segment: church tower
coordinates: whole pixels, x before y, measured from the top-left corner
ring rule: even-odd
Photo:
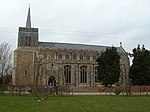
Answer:
[[[18,38],[18,47],[26,46],[37,47],[38,45],[38,28],[32,28],[31,25],[31,19],[30,12],[30,8],[29,6],[28,12],[26,24],[26,27],[19,27]]]

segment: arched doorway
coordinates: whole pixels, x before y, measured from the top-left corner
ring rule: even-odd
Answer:
[[[48,85],[53,86],[56,84],[56,81],[54,76],[51,76],[50,78],[49,76]]]

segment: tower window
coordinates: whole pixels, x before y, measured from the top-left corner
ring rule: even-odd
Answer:
[[[26,36],[25,39],[25,46],[30,46],[30,36]]]
[[[24,72],[24,76],[27,76],[28,74],[28,70],[25,70]]]

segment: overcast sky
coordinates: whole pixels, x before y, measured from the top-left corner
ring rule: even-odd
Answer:
[[[27,14],[29,5],[30,3],[31,11],[32,27],[36,27],[39,28],[39,40],[42,41],[63,42],[68,43],[79,43],[96,45],[111,46],[118,46],[121,41],[125,50],[131,52],[133,48],[134,48],[139,44],[144,44],[147,49],[150,49],[150,0],[0,0],[0,42],[9,42],[12,46],[14,50],[17,45],[18,31],[18,27],[24,27],[26,22]]]

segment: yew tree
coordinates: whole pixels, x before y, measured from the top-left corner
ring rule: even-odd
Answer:
[[[130,55],[133,56],[133,62],[130,68],[129,75],[129,76],[131,80],[132,85],[150,85],[150,51],[145,49],[144,46],[141,48],[140,49],[140,45],[138,45],[138,47],[133,49],[133,54]]]
[[[102,53],[98,59],[97,58],[98,66],[98,73],[99,79],[103,86],[104,85],[106,86],[104,87],[111,86],[113,85],[111,84],[118,84],[120,75],[120,57],[118,53],[116,48],[114,47],[110,47],[112,48],[107,48],[106,51],[102,52]]]

